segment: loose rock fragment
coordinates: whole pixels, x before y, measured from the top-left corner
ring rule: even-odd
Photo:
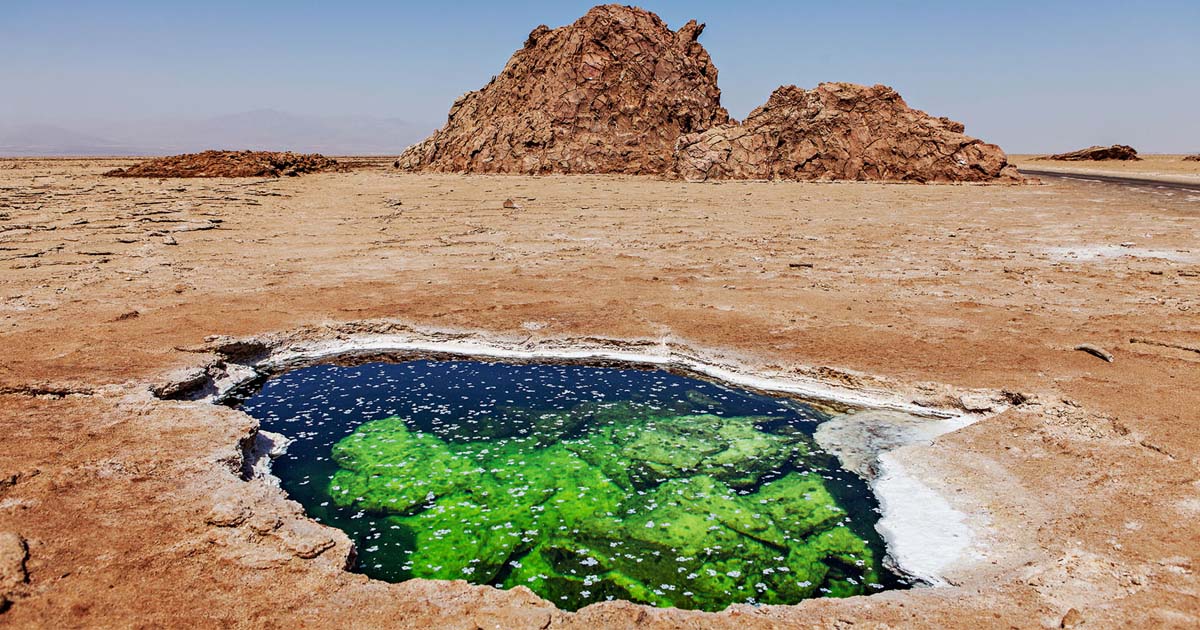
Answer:
[[[4,600],[16,589],[27,582],[28,578],[26,563],[28,556],[28,547],[25,540],[17,534],[12,532],[0,532],[0,600]]]
[[[1117,160],[1132,161],[1141,160],[1135,149],[1126,145],[1113,145],[1109,147],[1096,146],[1065,153],[1036,158],[1040,160],[1065,161],[1096,161]]]
[[[1074,608],[1070,608],[1065,614],[1060,623],[1060,628],[1069,629],[1080,627],[1083,622],[1083,618],[1080,612]]]
[[[959,396],[959,402],[965,410],[973,412],[985,412],[993,410],[994,406],[993,402],[988,396],[977,393],[967,393]]]
[[[1097,357],[1107,362],[1112,363],[1114,360],[1113,355],[1107,351],[1097,346],[1090,344],[1079,344],[1074,349],[1078,351],[1082,351]]]
[[[1031,397],[1029,395],[1019,392],[1004,390],[1002,393],[1003,397],[1011,404],[1015,406],[1020,406],[1030,401]]]

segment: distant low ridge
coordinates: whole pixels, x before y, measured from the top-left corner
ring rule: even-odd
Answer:
[[[233,151],[214,151],[149,159],[130,167],[106,172],[106,176],[121,177],[171,178],[240,177],[278,177],[333,170],[340,166],[337,161],[319,154],[299,154],[287,152]]]

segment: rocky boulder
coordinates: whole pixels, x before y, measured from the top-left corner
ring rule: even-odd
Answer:
[[[180,155],[150,159],[127,168],[110,171],[104,175],[118,177],[178,178],[219,177],[271,177],[290,176],[337,169],[337,161],[318,154],[298,154],[289,152],[239,151],[219,151],[211,150],[200,153]]]
[[[397,165],[406,170],[484,173],[598,173],[661,174],[670,170],[675,142],[682,135],[701,131],[729,121],[727,111],[721,107],[716,68],[698,39],[705,26],[692,21],[673,33],[657,15],[641,9],[616,5],[597,6],[572,25],[556,29],[538,26],[497,77],[481,90],[468,93],[453,103],[446,126],[402,155]]]
[[[1195,154],[1189,155],[1182,157],[1183,161],[1200,162],[1200,154]]]
[[[910,108],[894,89],[880,85],[870,87],[846,83],[823,83],[811,91],[788,85],[775,90],[766,104],[755,110],[740,124],[732,122],[680,138],[675,151],[673,174],[694,182],[710,179],[857,180],[936,182],[962,182],[1021,181],[1021,177],[1000,147],[964,135],[963,124]]]
[[[1126,145],[1113,145],[1109,147],[1095,146],[1071,152],[1047,156],[1037,159],[1057,161],[1096,161],[1119,160],[1140,160],[1136,150]]]

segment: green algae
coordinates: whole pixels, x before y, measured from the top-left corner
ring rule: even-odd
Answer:
[[[499,409],[467,439],[448,440],[414,429],[397,416],[366,423],[332,447],[332,456],[339,468],[329,483],[329,495],[337,505],[381,515],[412,544],[406,568],[411,577],[465,580],[507,588],[524,585],[563,608],[574,609],[609,598],[683,608],[719,610],[732,603],[790,604],[812,596],[848,596],[866,593],[879,581],[879,564],[867,542],[855,534],[817,467],[824,460],[805,433],[771,433],[758,429],[769,417],[678,414],[678,410],[625,403],[585,403],[568,410],[544,413],[526,409]]]

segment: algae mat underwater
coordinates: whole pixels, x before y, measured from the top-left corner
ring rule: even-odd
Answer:
[[[274,468],[288,494],[302,503],[313,518],[347,531],[359,550],[359,572],[392,582],[412,578],[459,579],[506,588],[524,585],[566,610],[611,598],[657,605],[718,611],[733,603],[790,604],[809,597],[862,595],[902,584],[882,566],[883,547],[874,530],[878,509],[865,483],[841,467],[811,439],[817,424],[830,416],[810,404],[752,393],[660,371],[539,364],[509,364],[468,361],[414,361],[342,367],[322,364],[274,376],[241,406],[267,429],[296,440]]]

